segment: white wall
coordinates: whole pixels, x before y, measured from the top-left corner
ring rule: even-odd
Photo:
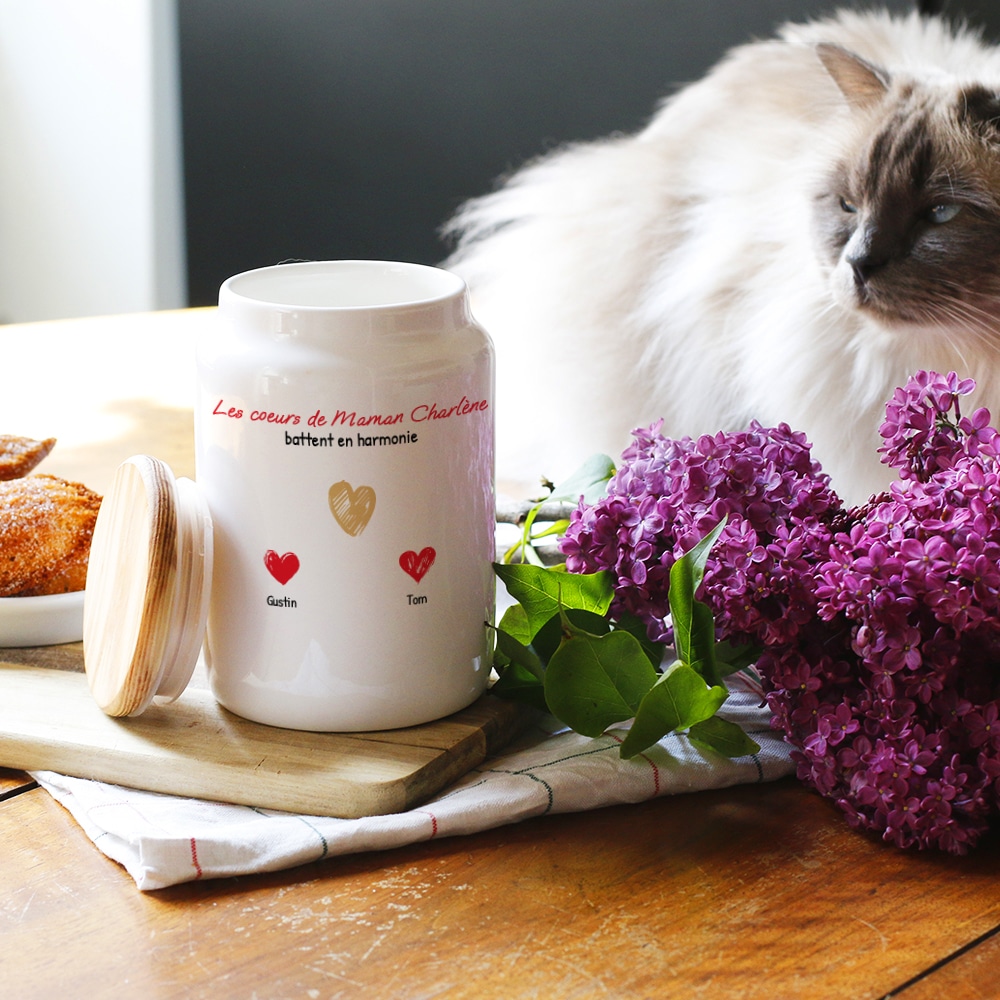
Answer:
[[[171,308],[186,303],[178,65],[174,0],[0,0],[0,323]]]

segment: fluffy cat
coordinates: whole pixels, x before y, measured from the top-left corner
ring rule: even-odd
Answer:
[[[667,100],[639,134],[569,146],[528,165],[495,192],[470,202],[447,227],[458,247],[447,265],[467,278],[475,313],[496,341],[498,360],[498,474],[501,482],[536,483],[540,474],[558,480],[597,450],[618,457],[633,428],[661,419],[672,437],[743,428],[751,418],[804,431],[839,494],[860,503],[893,477],[878,461],[879,426],[893,389],[919,368],[974,376],[980,386],[973,400],[1000,418],[1000,49],[939,19],[845,12],[826,20],[783,27],[776,38],[734,48],[706,77]]]

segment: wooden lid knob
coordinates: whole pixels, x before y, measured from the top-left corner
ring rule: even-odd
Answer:
[[[212,522],[205,502],[193,481],[175,478],[167,465],[159,460],[142,454],[129,459],[119,467],[101,507],[92,540],[84,604],[84,660],[90,688],[99,706],[110,716],[140,715],[152,701],[172,701],[184,690],[194,670],[204,636],[211,585],[212,551]]]

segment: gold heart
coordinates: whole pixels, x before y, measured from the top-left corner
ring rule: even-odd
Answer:
[[[367,525],[374,511],[376,499],[375,490],[369,486],[362,485],[355,489],[346,481],[341,481],[330,486],[328,500],[331,511],[339,526],[349,535],[357,537]]]

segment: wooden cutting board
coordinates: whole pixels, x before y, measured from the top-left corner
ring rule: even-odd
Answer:
[[[351,818],[400,812],[422,802],[469,771],[505,744],[523,726],[524,714],[517,705],[486,694],[467,709],[436,722],[400,730],[353,734],[324,734],[280,729],[244,720],[220,707],[207,689],[190,689],[173,704],[151,707],[138,718],[112,719],[95,704],[82,671],[82,643],[44,649],[0,651],[0,766],[23,770],[47,770],[164,793],[309,814]]]

